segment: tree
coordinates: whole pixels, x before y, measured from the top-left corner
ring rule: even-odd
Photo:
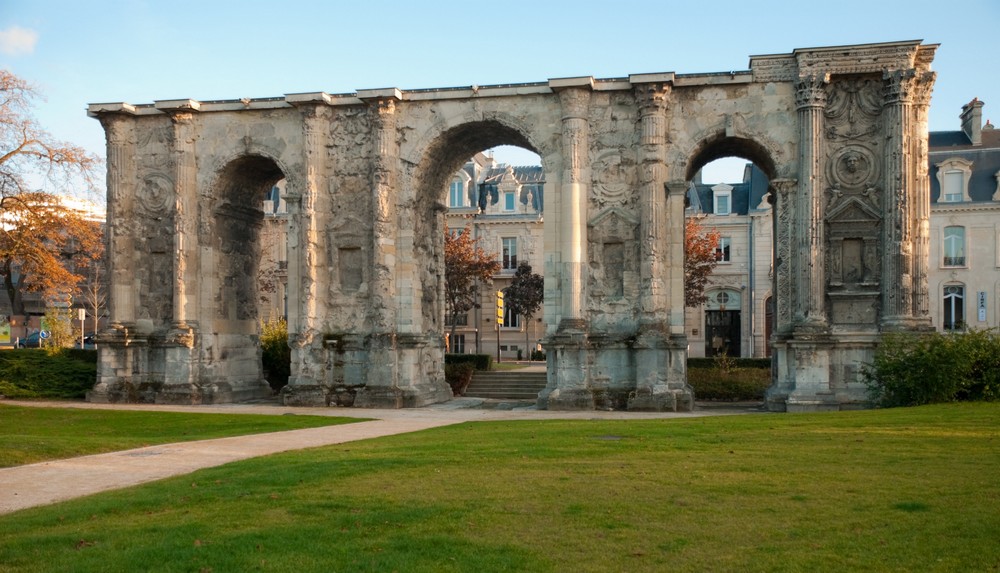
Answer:
[[[19,294],[24,290],[43,292],[48,299],[65,299],[75,292],[81,278],[77,273],[96,258],[99,226],[71,208],[55,193],[43,190],[47,186],[56,189],[70,188],[81,180],[88,190],[100,163],[98,158],[79,147],[55,140],[39,126],[31,114],[32,101],[39,96],[31,85],[8,71],[0,69],[0,274],[14,314],[24,314]]]
[[[704,230],[697,219],[687,217],[685,227],[685,257],[684,261],[685,281],[685,307],[696,307],[706,302],[707,298],[704,292],[710,276],[717,264],[719,256],[717,252],[720,236],[717,230]]]
[[[531,319],[540,308],[544,298],[544,281],[543,277],[532,272],[532,266],[522,261],[518,266],[511,284],[505,291],[504,304],[510,311],[523,317],[526,323],[530,323]],[[525,327],[526,347],[530,349],[529,330]],[[529,349],[529,359],[531,354]]]
[[[476,307],[480,283],[491,284],[493,275],[500,271],[500,264],[495,255],[486,253],[478,244],[478,238],[473,239],[468,227],[456,233],[445,230],[445,297],[451,325],[450,339],[454,338],[458,316]]]
[[[108,298],[108,280],[101,261],[104,252],[103,240],[97,244],[98,249],[94,254],[94,262],[87,267],[84,281],[80,287],[80,297],[84,307],[92,319],[92,327],[90,331],[94,333],[98,332],[99,321],[105,310]]]

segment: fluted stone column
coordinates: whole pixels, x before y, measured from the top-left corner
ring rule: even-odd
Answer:
[[[195,387],[198,377],[195,348],[196,326],[198,320],[198,271],[197,176],[195,134],[192,122],[194,113],[190,110],[170,110],[173,131],[172,136],[174,163],[174,200],[173,227],[174,241],[173,266],[173,305],[172,324],[164,343],[165,363],[164,384],[156,400],[170,403],[190,401],[190,397],[199,395]]]
[[[798,252],[798,260],[804,260],[803,268],[796,269],[798,289],[796,316],[796,328],[823,332],[828,326],[825,305],[825,287],[824,250],[825,228],[824,222],[823,163],[825,159],[823,151],[823,113],[826,103],[826,92],[825,87],[829,80],[826,74],[800,77],[796,85],[796,103],[799,131],[799,187],[797,205],[797,236],[795,242]]]
[[[135,200],[138,177],[136,161],[136,141],[131,118],[121,113],[102,113],[98,117],[106,133],[107,155],[107,204],[109,225],[106,231],[106,263],[110,289],[108,302],[109,318],[109,329],[99,335],[97,378],[94,388],[86,394],[89,402],[115,402],[127,400],[127,386],[133,383],[137,355],[133,346],[135,313],[134,292],[135,238]]]
[[[917,203],[917,167],[910,139],[914,121],[912,102],[916,73],[912,69],[887,72],[883,75],[884,102],[883,116],[886,127],[884,153],[886,191],[884,201],[883,243],[885,255],[882,267],[882,328],[889,330],[911,328],[914,321],[914,263],[915,229],[919,207]]]
[[[665,278],[670,247],[665,240],[668,226],[665,222],[666,196],[664,191],[667,175],[665,160],[667,137],[666,108],[672,85],[666,83],[638,84],[634,89],[640,113],[640,126],[639,167],[641,212],[640,217],[641,282],[640,291],[640,330],[667,330],[666,325],[670,308]]]
[[[920,327],[930,329],[929,282],[930,202],[930,182],[928,164],[928,115],[932,91],[936,76],[934,72],[927,71],[918,75],[912,109],[914,116],[913,130],[909,141],[916,170],[912,199],[915,206],[914,249],[911,273],[913,277],[913,314],[915,323]]]
[[[298,107],[302,118],[303,144],[302,153],[305,172],[300,184],[294,186],[288,181],[285,198],[288,215],[288,274],[286,292],[288,299],[288,329],[291,352],[291,371],[289,384],[283,388],[282,398],[285,405],[325,405],[328,400],[323,368],[322,345],[317,323],[318,282],[317,271],[322,265],[319,258],[319,233],[316,212],[317,201],[327,177],[327,153],[326,146],[332,114],[328,95],[320,93],[288,96],[289,102]]]
[[[562,303],[562,316],[556,332],[545,341],[549,356],[548,386],[538,395],[538,408],[554,410],[585,410],[594,408],[594,396],[588,380],[588,357],[591,350],[587,348],[586,291],[588,201],[590,184],[589,145],[589,113],[592,83],[591,78],[575,78],[557,87],[561,109],[561,128],[562,176],[557,251],[561,256],[559,267]]]

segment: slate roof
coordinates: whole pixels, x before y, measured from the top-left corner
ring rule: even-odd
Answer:
[[[992,197],[997,188],[996,174],[1000,171],[1000,129],[983,129],[982,134],[982,145],[974,146],[963,131],[932,132],[929,135],[929,171],[931,187],[931,203],[937,203],[941,190],[937,175],[938,169],[936,165],[949,158],[958,158],[973,162],[973,169],[968,188],[970,198],[973,202],[992,201]]]
[[[756,211],[768,189],[769,182],[765,174],[755,165],[749,163],[749,170],[745,173],[743,182],[737,183],[725,183],[733,187],[731,198],[731,214],[738,215],[746,215],[752,211]],[[717,184],[703,184],[695,184],[697,195],[697,202],[688,197],[690,205],[696,207],[700,203],[700,208],[696,212],[710,214],[714,213],[714,205],[712,187]]]

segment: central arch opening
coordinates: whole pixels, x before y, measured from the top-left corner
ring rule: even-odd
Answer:
[[[494,361],[530,363],[531,359],[543,359],[540,341],[546,330],[540,303],[526,312],[517,312],[524,290],[520,287],[533,277],[540,282],[544,264],[544,217],[546,178],[541,158],[522,132],[498,122],[486,121],[459,126],[442,135],[421,166],[427,175],[419,199],[440,205],[443,216],[419,222],[415,235],[423,239],[417,246],[418,259],[437,264],[436,284],[423,284],[423,318],[442,334],[449,354],[489,354]],[[472,245],[494,261],[497,267],[488,280],[474,279],[467,285],[466,296],[456,296],[454,273],[446,273],[444,252],[445,233],[466,233]],[[498,307],[498,295],[503,292],[507,302],[503,309]],[[437,301],[432,301],[428,293],[438,293]],[[520,396],[495,396],[515,399]]]

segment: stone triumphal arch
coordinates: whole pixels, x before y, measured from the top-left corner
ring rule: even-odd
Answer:
[[[539,153],[545,172],[544,304],[548,381],[538,406],[554,409],[689,410],[695,397],[686,382],[683,228],[687,182],[708,161],[733,154],[754,161],[768,177],[775,216],[773,378],[767,404],[778,411],[857,406],[865,395],[857,373],[883,332],[927,327],[928,201],[926,117],[935,74],[929,70],[936,46],[912,41],[809,49],[750,58],[749,71],[700,74],[657,73],[607,79],[576,77],[529,84],[404,91],[384,88],[343,95],[308,93],[275,98],[222,101],[167,100],[144,105],[94,104],[88,110],[107,130],[111,328],[101,337],[98,379],[89,400],[213,404],[269,394],[260,369],[256,296],[263,191],[284,178],[288,211],[288,317],[293,370],[282,400],[291,405],[419,406],[451,398],[443,376],[443,214],[447,181],[470,155],[499,144],[517,145]]]

